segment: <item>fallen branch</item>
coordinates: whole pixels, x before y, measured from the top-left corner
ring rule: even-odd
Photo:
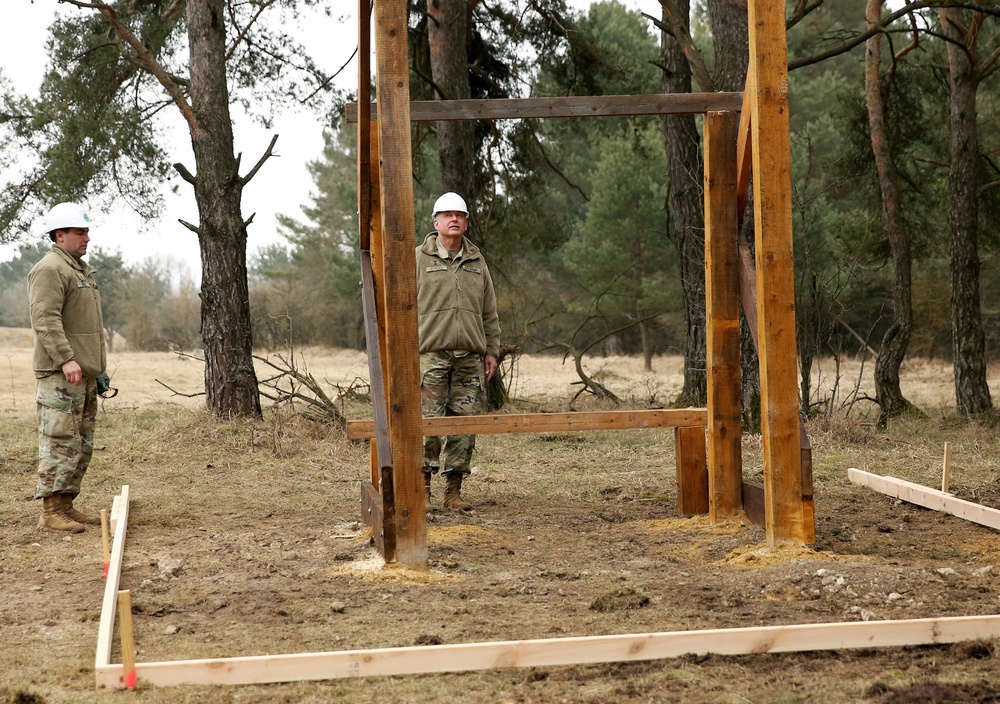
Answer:
[[[288,404],[294,408],[295,402],[299,401],[305,404],[305,409],[299,412],[304,416],[317,421],[334,423],[342,428],[346,428],[346,419],[334,400],[327,395],[318,381],[306,371],[300,371],[293,361],[289,361],[279,354],[276,358],[280,364],[276,363],[269,358],[253,355],[253,358],[270,367],[278,373],[273,376],[259,381],[259,394],[272,401],[275,405]]]

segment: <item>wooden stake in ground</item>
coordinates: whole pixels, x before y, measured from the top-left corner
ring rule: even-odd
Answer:
[[[942,486],[941,491],[945,493],[949,493],[948,491],[950,480],[950,467],[951,443],[947,441],[944,444],[944,452],[942,476]]]
[[[120,634],[123,668],[123,678],[124,686],[129,689],[134,689],[136,685],[135,647],[134,643],[131,599],[129,590],[118,591],[118,603]]]
[[[107,580],[110,563],[109,526],[107,509],[102,509],[100,512],[102,531],[102,536],[104,560],[104,576]]]

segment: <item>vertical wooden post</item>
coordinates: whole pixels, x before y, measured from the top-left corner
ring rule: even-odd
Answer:
[[[707,113],[704,122],[706,299],[707,340],[708,476],[709,512],[711,521],[738,514],[742,507],[742,476],[741,431],[739,290],[737,236],[737,168],[736,157],[737,121],[734,113]]]
[[[942,471],[942,484],[941,491],[944,493],[949,493],[951,454],[951,442],[947,441],[944,444],[944,451]]]
[[[358,26],[359,30],[358,49],[358,134],[357,142],[359,235],[361,251],[370,250],[370,225],[372,220],[371,175],[371,148],[370,137],[372,130],[370,111],[371,96],[370,91],[371,80],[370,65],[370,0],[358,0]]]
[[[706,460],[706,442],[705,429],[700,427],[676,427],[675,432],[675,454],[677,478],[678,515],[701,515],[709,512],[709,481]]]
[[[406,0],[376,0],[374,10],[379,115],[377,121],[381,163],[393,166],[379,169],[382,231],[382,291],[386,316],[386,379],[390,437],[393,461],[393,484],[396,525],[396,560],[408,567],[426,569],[428,554],[422,471],[422,437],[417,334],[415,238],[414,229],[407,34],[408,20]]]
[[[765,529],[769,546],[791,541],[805,543],[814,530],[806,530],[801,467],[799,418],[798,411],[791,196],[791,168],[785,6],[770,0],[748,0],[750,64],[755,89],[750,101],[750,116],[756,237],[757,304],[761,374],[761,398],[765,501]]]
[[[122,590],[117,592],[120,635],[123,669],[123,685],[129,689],[135,689],[136,683],[135,644],[134,640],[131,597],[129,590]]]

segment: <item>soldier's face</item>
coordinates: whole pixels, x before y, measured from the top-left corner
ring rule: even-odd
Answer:
[[[437,214],[434,220],[434,226],[439,235],[448,236],[459,236],[464,235],[468,227],[468,220],[466,214],[458,211],[444,211]]]
[[[56,231],[56,243],[60,245],[65,251],[75,258],[79,259],[86,254],[89,241],[89,228],[68,228],[70,229]]]

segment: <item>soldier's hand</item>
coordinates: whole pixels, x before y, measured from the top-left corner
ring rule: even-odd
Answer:
[[[498,365],[497,358],[492,355],[486,355],[484,361],[485,378],[488,383],[496,371]]]
[[[62,365],[62,370],[68,383],[74,385],[81,385],[83,380],[82,369],[78,363],[74,360],[70,360]]]

